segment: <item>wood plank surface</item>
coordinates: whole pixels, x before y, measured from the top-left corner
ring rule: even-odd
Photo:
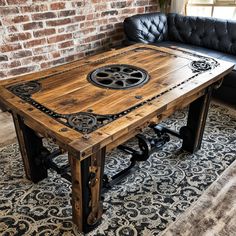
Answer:
[[[46,137],[51,137],[64,148],[72,153],[76,154],[77,158],[85,159],[93,153],[106,146],[112,147],[112,143],[119,143],[129,137],[133,136],[154,119],[161,120],[172,113],[183,104],[187,105],[191,102],[193,98],[203,93],[206,88],[220,79],[232,70],[234,64],[217,60],[220,64],[215,68],[204,72],[198,73],[190,68],[189,64],[193,61],[203,60],[201,56],[172,49],[140,44],[118,50],[114,50],[90,57],[70,64],[29,75],[11,79],[8,81],[0,82],[0,99],[4,106],[18,114],[23,118],[26,125]],[[83,134],[61,123],[60,120],[55,119],[14,94],[7,89],[8,86],[34,80],[38,80],[42,86],[41,90],[32,95],[32,99],[57,113],[68,114],[79,112],[86,112],[91,109],[93,113],[100,114],[115,114],[121,112],[142,102],[143,104],[117,119],[106,125],[86,135]],[[124,90],[119,90],[105,89],[95,86],[87,82],[87,76],[92,70],[109,64],[128,64],[143,68],[149,73],[150,79],[146,84],[141,87]]]
[[[87,77],[90,72],[98,68],[112,64],[130,64],[136,66],[144,66],[139,62],[140,58],[150,57],[156,57],[156,60],[161,63],[164,59],[168,64],[168,58],[163,57],[163,53],[152,50],[148,51],[143,51],[139,52],[133,51],[125,54],[125,58],[123,54],[114,57],[111,62],[109,58],[105,61],[101,60],[97,62],[86,64],[82,67],[69,71],[62,75],[55,76],[53,81],[52,79],[48,82],[48,78],[45,82],[41,80],[42,86],[41,91],[33,95],[34,99],[41,103],[45,103],[46,104],[51,102],[49,101],[55,101],[59,96],[63,101],[68,94],[72,94],[74,92],[80,93],[80,91],[84,90],[88,91],[87,96],[95,91],[102,91],[107,89],[98,88],[91,84],[87,82]],[[152,59],[150,63],[146,62],[146,70],[153,66]],[[118,92],[113,90],[112,93]]]
[[[118,119],[114,121],[109,125],[104,126],[97,131],[100,133],[106,133],[111,139],[112,137],[112,142],[120,143],[119,139],[126,140],[125,136],[130,137],[130,133],[138,133],[151,122],[153,118],[157,118],[159,122],[169,116],[173,113],[178,109],[183,107],[189,104],[195,99],[192,98],[197,98],[203,94],[205,88],[223,78],[233,68],[231,63],[221,61],[223,67],[219,67],[213,72],[207,72],[212,77],[210,78],[204,74],[203,74],[181,87],[177,87],[169,93],[164,94],[161,98],[158,98],[149,103],[145,106],[140,107],[131,113]],[[92,152],[92,145],[81,142],[83,140],[74,140],[70,145],[71,148],[76,150],[78,147],[81,151],[82,158],[89,156]],[[111,142],[107,139],[97,144],[101,148],[108,145],[114,147]],[[90,143],[93,143],[93,137],[93,132],[90,136]]]
[[[142,96],[144,100],[154,96],[162,90],[165,89],[167,84],[171,85],[168,80],[181,74],[181,80],[185,79],[184,78],[182,70],[179,74],[178,69],[190,63],[183,59],[179,60],[172,58],[162,63],[158,64],[155,68],[149,68],[144,65],[143,64],[142,68],[150,72],[150,81],[141,87],[124,90],[118,90],[108,89],[97,87],[87,82],[88,85],[82,88],[79,88],[75,91],[64,95],[54,99],[48,102],[42,103],[49,108],[59,113],[65,114],[78,112],[81,111],[86,111],[88,108],[93,109],[94,112],[100,114],[115,114],[127,109],[128,107],[133,106],[140,102],[139,100],[135,99],[136,95]],[[106,110],[100,110],[96,107],[103,108],[102,103],[103,105],[103,99],[106,106]],[[132,65],[140,67],[142,65],[138,63],[129,63]],[[97,107],[93,106],[94,103],[98,103]],[[191,73],[191,69],[187,68],[186,69]],[[172,72],[172,75],[166,76]],[[114,100],[116,105],[120,106],[114,106]],[[163,87],[161,83],[164,83]],[[41,101],[38,98],[37,101]],[[173,72],[177,71],[176,73]]]

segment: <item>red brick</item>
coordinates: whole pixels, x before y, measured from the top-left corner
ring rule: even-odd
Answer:
[[[125,1],[124,1],[118,1],[120,2],[115,2],[111,3],[111,8],[116,8],[114,9],[120,8],[124,8],[129,6],[133,3]]]
[[[30,23],[24,24],[23,27],[24,30],[32,30],[36,29],[43,28],[43,23],[41,22],[32,22]]]
[[[110,23],[113,23],[118,22],[118,19],[115,17],[111,17],[109,20]]]
[[[67,27],[62,27],[64,26],[60,27],[57,29],[57,32],[58,34],[65,33],[66,29],[65,28]]]
[[[53,58],[57,58],[61,56],[60,52],[58,51],[55,52],[53,52],[50,54],[52,57]]]
[[[49,44],[54,43],[60,42],[63,41],[70,39],[72,39],[72,34],[70,33],[68,34],[57,35],[49,38],[48,37],[48,42]]]
[[[58,33],[67,32],[75,32],[79,30],[79,25],[77,24],[73,25],[66,25],[63,29],[61,26],[58,30]]]
[[[136,13],[136,8],[130,8],[126,9],[122,9],[121,13],[123,14],[127,14],[131,15]]]
[[[84,52],[79,52],[81,53],[76,53],[75,55],[69,56],[65,58],[65,61],[70,61],[73,59],[71,57],[73,56],[75,61],[76,60],[83,58],[85,56]]]
[[[2,16],[6,16],[19,13],[19,11],[18,7],[1,7],[0,10],[0,14],[1,18]]]
[[[47,60],[49,58],[45,55],[38,55],[40,56],[35,56],[22,59],[21,62],[22,65],[26,65],[31,64],[37,62],[37,63],[40,62]]]
[[[0,48],[0,52],[2,53],[18,50],[22,48],[22,47],[20,43],[17,43],[13,44],[9,44],[1,45]]]
[[[102,25],[106,25],[110,23],[110,19],[106,19],[102,18],[104,19],[96,20],[98,26]]]
[[[46,39],[44,38],[40,39],[37,39],[29,41],[25,43],[24,42],[24,47],[27,48],[36,47],[34,46],[42,45],[46,43]]]
[[[17,5],[26,4],[28,0],[7,0],[8,5]]]
[[[13,76],[22,74],[29,73],[33,71],[36,71],[37,69],[37,67],[35,66],[26,66],[28,67],[23,67],[12,69],[9,71],[8,75]]]
[[[147,2],[148,1],[142,0],[137,0],[135,5],[138,6],[144,6],[148,5]]]
[[[2,20],[3,24],[8,25],[16,23],[20,23],[29,21],[30,20],[29,16],[25,15],[22,15],[18,16],[13,16],[3,17]]]
[[[26,40],[31,38],[31,33],[13,33],[15,34],[11,34],[8,36],[8,40],[11,42],[20,41]]]
[[[99,3],[103,2],[103,0],[92,0],[92,3]]]
[[[20,61],[12,61],[12,62],[8,64],[8,68],[12,68],[21,66],[21,65]]]
[[[46,45],[39,47],[35,48],[32,50],[34,55],[37,55],[47,53],[52,52],[56,50],[56,46],[54,45]]]
[[[1,70],[6,69],[18,67],[22,66],[21,65],[20,61],[19,60],[15,61],[17,60],[13,61],[9,62],[11,63],[2,63],[0,64],[0,68]]]
[[[55,3],[52,3],[50,6],[51,10],[55,10],[64,9],[65,7],[65,2],[59,2]]]
[[[53,28],[49,28],[51,29],[46,29],[35,31],[33,33],[34,37],[39,37],[51,35],[56,33],[56,30]]]
[[[107,8],[107,4],[105,3],[101,5],[100,4],[95,6],[95,10],[96,12],[105,11]]]
[[[0,80],[7,77],[7,76],[6,72],[4,72],[0,71]]]
[[[103,12],[102,13],[101,15],[104,17],[105,16],[115,15],[118,15],[118,11],[116,10],[111,10]]]
[[[47,11],[48,9],[47,5],[43,4],[39,5],[34,5],[36,4],[28,6],[23,6],[19,9],[21,9],[21,12],[26,13],[36,12],[40,12]]]
[[[44,2],[48,2],[48,0],[32,0],[33,3],[37,3],[40,2],[38,3]]]
[[[18,51],[12,54],[12,58],[14,59],[18,58],[16,59],[20,58],[32,56],[32,51],[28,50],[21,50],[23,51]]]
[[[62,17],[73,16],[77,13],[76,12],[75,10],[67,10],[65,11],[61,11],[58,13],[59,17]]]
[[[58,20],[48,21],[46,22],[47,26],[54,26],[65,25],[71,23],[71,19],[70,18],[67,18]]]
[[[90,20],[94,19],[94,15],[92,14],[90,14],[86,16],[86,20]]]
[[[76,34],[74,35],[77,35],[79,37],[81,35],[87,36],[85,35],[91,35],[91,33],[96,32],[96,28],[88,28],[86,29],[81,30]]]
[[[65,58],[62,58],[52,61],[51,62],[53,66],[60,64],[61,64],[65,63]]]
[[[9,33],[13,33],[18,32],[18,28],[15,26],[9,26],[8,28],[7,26],[7,30]]]
[[[48,0],[32,0],[32,5],[28,4],[28,0],[0,0],[0,26],[6,29],[4,37],[5,44],[0,46],[2,55],[0,58],[2,71],[8,76],[35,71],[41,68],[46,68],[65,63],[72,60],[78,59],[86,55],[94,54],[107,49],[113,46],[120,46],[124,38],[123,25],[123,20],[128,16],[139,13],[151,12],[157,10],[158,1],[152,0],[113,0],[107,1],[101,0],[81,1],[54,1],[48,2]],[[11,72],[11,65],[15,69]],[[34,65],[30,67],[23,65]],[[14,60],[14,58],[19,58],[19,60]],[[5,56],[4,52],[8,52]]]
[[[85,2],[73,2],[72,5],[72,7],[76,8],[80,8],[84,6],[85,4]]]
[[[14,17],[12,21],[15,23],[19,23],[29,21],[29,16],[25,15],[20,15],[22,16],[18,16]]]
[[[91,36],[84,39],[85,44],[86,43],[95,41],[101,39],[105,38],[105,34],[96,34],[98,35]]]
[[[154,12],[158,10],[158,7],[156,6],[148,6],[146,7],[145,8],[145,12]]]
[[[65,62],[70,62],[82,57],[82,54],[84,57],[84,54],[81,53],[80,55],[72,55],[65,57]]]
[[[80,27],[81,29],[85,29],[83,28],[88,29],[89,27],[92,28],[93,27],[94,29],[95,23],[94,21],[86,21],[82,23],[81,22]]]
[[[57,17],[56,13],[52,12],[44,12],[46,13],[41,13],[33,14],[32,17],[33,20],[41,20],[55,18]]]
[[[6,1],[4,0],[0,0],[0,6],[5,6],[6,5]]]
[[[43,69],[44,69],[52,67],[51,62],[44,62],[40,64],[40,68]]]
[[[145,8],[143,7],[139,7],[137,10],[138,13],[141,14],[145,12]]]
[[[85,20],[85,16],[81,15],[77,16],[76,15],[73,19],[73,23],[74,22],[84,21]]]
[[[65,42],[64,42],[58,45],[58,47],[59,49],[64,48],[66,48],[74,45],[74,41],[67,41]]]
[[[61,55],[65,55],[74,54],[75,52],[75,48],[66,48],[68,49],[64,49],[60,51]]]
[[[100,30],[103,31],[109,30],[113,29],[113,24],[106,24],[108,25],[104,25],[100,27]]]
[[[75,48],[77,52],[78,51],[86,51],[90,49],[91,49],[91,44],[81,44]]]

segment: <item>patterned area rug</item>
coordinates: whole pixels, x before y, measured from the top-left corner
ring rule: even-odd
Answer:
[[[195,203],[183,214],[163,232],[160,236],[218,236],[236,236],[236,160],[223,173],[205,192],[199,199],[196,203]]]
[[[211,107],[203,140],[202,149],[194,154],[190,154],[180,150],[181,141],[174,137],[161,150],[154,152],[146,162],[140,162],[137,171],[129,176],[121,183],[105,194],[103,220],[101,225],[88,235],[127,236],[149,236],[158,235],[205,192],[208,186],[215,181],[218,177],[236,158],[236,115],[230,113],[227,108],[213,104]],[[71,220],[70,191],[70,183],[60,177],[53,172],[49,172],[49,177],[37,184],[33,184],[24,178],[23,167],[17,143],[0,149],[0,235],[80,235]],[[112,175],[120,168],[124,168],[128,163],[129,158],[120,151],[115,150],[107,155],[107,162],[105,171],[108,175]],[[163,123],[169,127],[177,130],[186,123],[186,111],[179,111]],[[53,149],[53,144],[46,142],[47,146]],[[136,145],[135,141],[131,140],[128,145]],[[151,135],[151,131],[147,129],[144,134]]]

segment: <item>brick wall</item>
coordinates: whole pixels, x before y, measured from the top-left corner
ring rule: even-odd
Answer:
[[[122,23],[125,17],[139,13],[152,12],[157,10],[157,0],[66,0],[62,1],[50,0],[0,0],[0,78],[4,79],[22,74],[28,73],[41,70],[75,60],[90,54],[109,49],[110,47],[120,45],[124,37],[122,27]]]

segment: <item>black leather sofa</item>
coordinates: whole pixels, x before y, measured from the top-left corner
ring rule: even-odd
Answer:
[[[157,45],[157,46],[174,47],[190,50],[192,50],[196,53],[202,53],[220,59],[232,62],[236,64],[236,21],[232,21],[213,18],[184,16],[172,13],[166,14],[158,12],[156,13],[140,14],[129,17],[124,20],[124,29],[126,36],[126,43],[131,44],[138,42]],[[225,77],[221,87],[215,92],[214,96],[224,101],[236,105],[236,65],[235,70]]]

